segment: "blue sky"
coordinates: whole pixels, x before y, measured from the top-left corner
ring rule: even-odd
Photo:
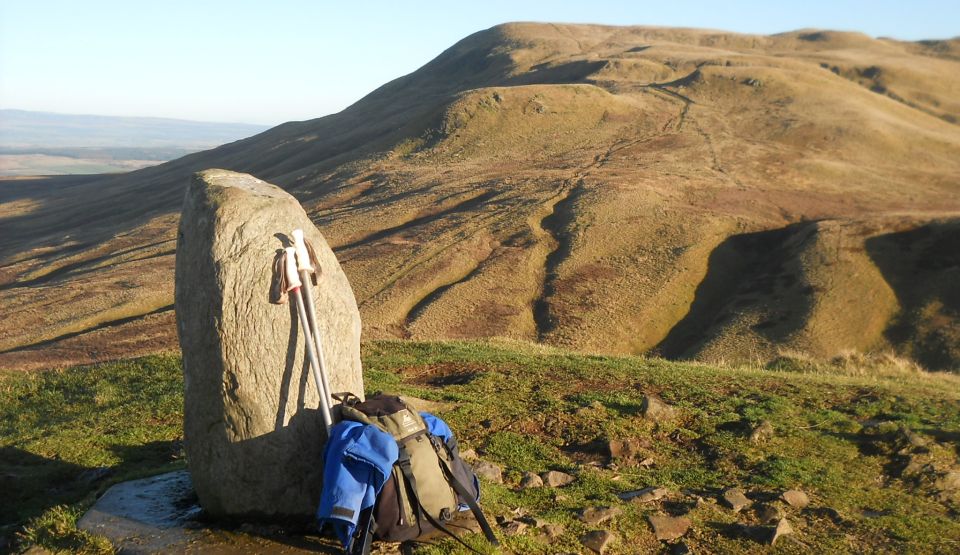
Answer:
[[[960,36],[960,1],[730,1],[591,1],[587,2],[482,0],[474,2],[233,0],[109,1],[0,0],[0,107],[75,113],[147,116],[270,124],[312,118],[339,111],[386,81],[413,71],[466,35],[506,21],[545,21],[697,27],[766,34],[811,27],[857,31],[905,40]]]

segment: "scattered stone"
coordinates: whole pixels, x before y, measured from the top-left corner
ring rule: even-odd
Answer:
[[[583,522],[592,525],[598,525],[611,519],[618,515],[622,512],[621,509],[613,507],[592,507],[583,509],[577,514],[577,518]]]
[[[743,84],[756,88],[762,88],[763,84],[762,80],[755,78],[748,78],[743,81]]]
[[[773,438],[775,434],[774,429],[771,422],[767,420],[764,420],[756,426],[753,429],[750,436],[750,441],[754,443],[760,443],[765,442]]]
[[[524,533],[528,526],[527,524],[518,520],[511,520],[501,524],[501,528],[504,534],[508,536],[515,536]]]
[[[721,499],[727,506],[737,512],[750,506],[753,503],[747,498],[742,490],[738,488],[730,488],[723,492]]]
[[[927,467],[927,458],[923,455],[909,455],[907,458],[907,463],[899,474],[902,477],[911,477],[919,474]]]
[[[803,491],[797,490],[787,490],[781,494],[781,499],[793,508],[802,509],[809,505],[809,497]]]
[[[543,479],[532,472],[524,472],[522,478],[520,478],[520,489],[537,488],[543,488]]]
[[[644,451],[646,446],[644,442],[636,438],[630,438],[623,440],[612,440],[608,442],[608,451],[611,459],[619,461],[630,462],[634,461],[644,455]]]
[[[641,412],[644,418],[657,422],[670,419],[675,415],[675,408],[669,405],[654,395],[644,395],[641,405]]]
[[[525,515],[516,519],[538,529],[539,528],[549,523],[539,518],[532,516]]]
[[[928,440],[906,427],[901,427],[899,435],[899,439],[902,446],[901,454],[907,454],[914,450],[927,448],[929,444]]]
[[[549,471],[540,475],[541,478],[544,484],[553,488],[565,486],[575,481],[575,477],[566,473],[557,471]]]
[[[550,523],[548,524],[544,524],[541,528],[545,535],[550,539],[555,539],[561,536],[565,531],[565,527],[559,524]]]
[[[702,508],[710,506],[715,506],[717,502],[714,498],[705,498],[701,496],[695,496],[695,508]]]
[[[942,477],[937,480],[934,485],[940,492],[946,492],[960,490],[960,470],[952,470],[943,474]]]
[[[670,550],[671,555],[687,555],[692,552],[685,542],[681,541],[671,545]]]
[[[755,513],[759,522],[763,524],[769,524],[780,521],[785,515],[783,510],[777,504],[759,504],[754,507]]]
[[[829,507],[819,507],[808,509],[808,512],[816,516],[828,518],[836,524],[841,525],[845,523],[845,522],[841,514],[835,508]]]
[[[609,546],[611,544],[617,540],[616,536],[611,532],[603,530],[589,532],[581,537],[580,541],[584,546],[593,551],[602,555]]]
[[[538,475],[532,472],[525,472],[522,477],[519,484],[519,489],[523,490],[524,489],[532,488],[543,487],[544,485],[543,479]]]
[[[774,528],[770,537],[769,540],[770,545],[774,545],[779,538],[785,535],[793,534],[793,529],[792,527],[786,518],[782,518]]]
[[[676,517],[656,515],[649,515],[648,520],[654,532],[655,537],[659,540],[664,541],[669,541],[677,539],[681,537],[687,532],[691,525],[690,519],[686,517]]]
[[[637,503],[647,503],[656,501],[668,495],[671,491],[666,488],[656,487],[650,487],[639,490],[630,491],[618,494],[618,496],[621,500],[628,501],[633,501]]]
[[[472,464],[473,469],[477,475],[491,482],[501,484],[503,483],[502,472],[502,468],[494,463],[480,460]]]
[[[639,466],[647,468],[653,466],[655,463],[654,459],[650,457],[648,457],[639,462]]]
[[[362,396],[364,390],[360,356],[360,316],[351,286],[325,239],[295,198],[280,188],[248,175],[213,168],[194,175],[186,193],[178,231],[174,286],[175,314],[183,359],[184,387],[184,444],[194,488],[206,513],[216,518],[254,514],[278,518],[314,515],[324,469],[318,464],[324,448],[325,429],[317,407],[320,399],[305,363],[305,336],[290,305],[271,304],[271,290],[275,284],[270,271],[278,250],[289,244],[291,230],[300,227],[317,255],[323,285],[313,288],[318,328],[323,330],[324,350],[330,386],[334,392],[350,391]],[[309,384],[301,392],[297,384]]]
[[[460,455],[463,460],[468,461],[474,461],[478,460],[477,452],[473,449],[468,449],[460,451]]]

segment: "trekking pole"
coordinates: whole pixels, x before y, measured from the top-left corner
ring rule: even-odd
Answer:
[[[297,264],[303,286],[303,292],[308,320],[315,345],[319,366],[319,373],[322,384],[322,393],[323,401],[332,420],[331,399],[332,391],[329,384],[321,336],[317,319],[312,287],[313,281],[310,274],[316,275],[317,270],[313,265],[313,257],[305,242],[302,229],[295,229],[292,233],[296,250]]]
[[[302,283],[298,275],[295,259],[295,247],[287,247],[285,251],[284,268],[287,284],[287,292],[292,293],[294,297],[301,327],[304,331],[304,337],[307,349],[307,354],[312,373],[320,391],[320,411],[328,437],[329,437],[332,421],[327,398],[319,372],[319,365],[312,335],[310,329],[301,288]]]

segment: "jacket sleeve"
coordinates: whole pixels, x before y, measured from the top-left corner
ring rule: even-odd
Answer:
[[[398,455],[398,447],[393,437],[375,427],[354,422],[344,421],[333,427],[325,450],[324,481],[316,516],[319,524],[330,523],[343,545],[347,546],[357,524],[360,512],[374,505],[379,492],[385,482]]]

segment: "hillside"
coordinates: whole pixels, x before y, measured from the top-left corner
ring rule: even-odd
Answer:
[[[339,114],[282,125],[250,138],[123,176],[0,183],[0,300],[9,315],[0,327],[0,368],[31,368],[123,357],[173,348],[172,283],[176,221],[190,173],[215,166],[245,172],[282,186],[298,197],[334,247],[355,290],[367,339],[509,337],[598,353],[658,353],[676,359],[769,361],[786,349],[827,359],[845,351],[895,351],[934,369],[960,368],[960,294],[952,285],[960,275],[960,73],[956,40],[907,43],[850,33],[810,30],[767,36],[680,29],[520,23],[503,25],[467,37],[415,72],[384,85]]]
[[[382,390],[415,397],[451,424],[462,446],[502,469],[502,483],[484,480],[481,502],[489,518],[504,521],[497,529],[507,553],[543,554],[584,552],[578,539],[590,530],[609,530],[618,537],[607,554],[672,552],[669,545],[683,542],[692,553],[769,553],[770,514],[785,518],[794,532],[777,540],[777,553],[950,553],[960,539],[957,439],[960,435],[960,393],[956,376],[922,374],[884,361],[818,368],[812,373],[709,366],[633,357],[596,357],[520,344],[465,342],[431,343],[388,341],[364,345],[365,387],[369,393]],[[26,523],[20,542],[68,552],[112,553],[110,546],[74,529],[74,521],[110,484],[183,467],[183,375],[178,356],[156,356],[64,371],[0,374],[0,480],[17,480],[0,512],[0,549]],[[216,552],[338,553],[333,540],[284,522],[286,530],[256,522],[232,526],[202,521],[189,526],[212,529],[199,548],[221,547]],[[691,525],[680,541],[658,542],[649,524],[650,516],[686,516]],[[524,473],[566,471],[576,479],[564,488],[518,486]],[[654,394],[674,408],[670,416],[645,414],[643,398]],[[723,493],[734,486],[744,491],[750,506],[736,512],[723,501]],[[467,552],[441,538],[438,545],[422,545],[415,554],[432,555]],[[791,488],[806,493],[808,506],[791,506],[779,497]],[[582,518],[583,509],[611,507],[605,519]],[[652,500],[635,494],[643,488],[658,489]],[[479,533],[468,540],[485,550]]]

